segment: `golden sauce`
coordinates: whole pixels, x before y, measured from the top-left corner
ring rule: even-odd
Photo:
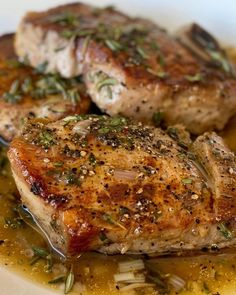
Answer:
[[[41,259],[32,265],[32,247],[41,247],[48,248],[44,240],[37,232],[27,225],[18,220],[15,210],[17,204],[15,196],[17,193],[14,182],[10,174],[10,170],[7,164],[0,172],[0,262],[4,266],[25,275],[34,282],[38,282],[46,287],[63,290],[63,284],[49,284],[48,282],[58,276],[63,275],[68,271],[67,266],[61,261],[55,261],[50,272],[45,260]],[[223,295],[236,294],[236,253],[212,256],[205,255],[194,257],[154,258],[148,261],[152,266],[164,275],[174,274],[183,279],[186,283],[183,289],[177,292],[174,289],[170,290],[170,295],[178,294],[183,295],[194,294],[198,295],[205,294]],[[74,266],[75,278],[76,283],[70,294],[97,295],[133,294],[148,295],[155,295],[160,294],[152,288],[137,289],[136,291],[119,292],[116,287],[113,276],[118,271],[118,262],[130,259],[130,256],[109,256],[93,253],[89,253],[82,256]],[[236,151],[236,117],[231,120],[226,128],[221,134],[231,149]]]
[[[19,220],[16,210],[17,204],[16,198],[17,192],[15,185],[10,173],[9,165],[7,164],[0,170],[0,256],[1,264],[6,267],[25,275],[33,281],[38,282],[49,288],[63,288],[63,283],[53,284],[48,284],[49,281],[67,272],[66,266],[60,261],[55,261],[51,270],[49,271],[45,259],[40,259],[31,266],[32,256],[32,247],[40,247],[47,248],[44,239],[34,230],[29,226]],[[236,290],[236,253],[215,256],[206,256],[190,257],[156,258],[149,261],[153,267],[163,274],[174,274],[183,279],[186,283],[184,288],[176,294],[182,295],[193,294],[229,294],[230,290]],[[84,295],[107,295],[124,294],[126,293],[117,291],[113,276],[117,271],[119,262],[124,261],[131,258],[126,256],[107,256],[94,253],[90,253],[82,256],[74,266],[74,270],[77,282],[74,286],[74,290],[69,294],[80,294],[80,290]],[[222,134],[230,148],[236,151],[236,118],[233,118]],[[157,294],[153,288],[145,289],[138,289],[137,293],[129,291],[126,294],[146,294],[151,295]],[[169,294],[173,295],[177,293],[173,289]]]

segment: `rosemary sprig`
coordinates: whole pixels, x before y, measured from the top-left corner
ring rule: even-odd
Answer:
[[[75,275],[74,277],[73,267],[71,266],[70,270],[67,276],[65,281],[64,294],[68,294],[72,289],[74,284]]]
[[[231,239],[232,237],[232,233],[224,223],[220,223],[218,226],[218,228],[219,230],[226,239]]]
[[[159,111],[157,112],[155,112],[152,117],[152,120],[155,126],[158,127],[160,126],[163,120],[164,115],[163,112]]]
[[[63,13],[55,15],[49,17],[49,19],[52,23],[56,23],[61,25],[63,26],[67,25],[78,26],[79,24],[79,18],[76,16],[70,13],[66,12]]]
[[[201,73],[197,73],[194,75],[187,75],[186,74],[185,79],[191,82],[198,82],[203,80],[203,77]]]
[[[118,226],[119,227],[123,229],[124,230],[126,230],[126,228],[120,223],[112,218],[112,216],[106,213],[104,214],[102,215],[104,216],[102,216],[105,221],[112,225]]]
[[[105,39],[105,44],[113,51],[118,51],[122,50],[123,46],[122,48],[122,45],[118,42],[114,40],[108,39],[106,41]]]
[[[109,78],[105,78],[97,83],[96,86],[97,90],[100,91],[103,87],[108,86],[112,86],[117,84],[119,82],[116,79],[108,77]]]

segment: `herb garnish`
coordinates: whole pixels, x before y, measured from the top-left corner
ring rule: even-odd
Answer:
[[[3,93],[3,98],[6,102],[11,103],[17,103],[21,100],[24,95],[28,95],[35,99],[41,99],[45,98],[50,95],[61,95],[65,100],[69,100],[74,105],[78,104],[80,101],[79,87],[80,83],[80,78],[78,77],[71,79],[64,79],[55,74],[55,75],[48,74],[43,76],[41,75],[34,77],[27,76],[21,81],[18,79],[13,81],[8,92]]]
[[[198,73],[192,76],[190,75],[186,75],[185,78],[187,80],[191,82],[198,82],[203,80],[203,77],[201,73]]]
[[[184,178],[183,180],[182,178],[182,183],[187,184],[191,184],[192,183],[192,179],[188,178]]]
[[[169,74],[163,71],[156,71],[150,68],[148,68],[147,71],[153,75],[157,76],[157,77],[162,79],[167,77],[168,75]]]
[[[79,24],[79,18],[71,13],[66,12],[64,13],[63,13],[55,15],[49,17],[49,20],[53,23],[57,23],[63,26],[68,25],[78,26]]]
[[[39,74],[44,74],[45,73],[48,66],[48,62],[46,61],[40,64],[35,68],[35,72]]]
[[[75,276],[74,275],[72,265],[71,268],[67,276],[65,281],[64,294],[67,294],[72,290],[74,283]]]
[[[50,273],[53,265],[53,261],[52,256],[46,249],[39,247],[33,247],[32,249],[34,253],[34,256],[30,262],[30,265],[34,265],[38,260],[42,259],[46,260],[47,266],[47,271]]]
[[[49,281],[48,280],[48,284],[55,284],[60,283],[65,281],[65,276],[59,276],[55,278]]]
[[[214,61],[218,62],[225,72],[230,73],[231,69],[230,63],[229,62],[225,56],[224,56],[222,52],[218,51],[216,51],[208,49],[207,51],[213,60]]]
[[[104,214],[102,215],[104,216],[102,216],[105,221],[112,225],[115,225],[123,229],[124,230],[126,230],[126,228],[121,224],[112,218],[112,216],[106,213]]]
[[[52,134],[51,133],[51,132],[45,130],[39,133],[39,142],[44,148],[48,148],[54,144],[54,139]]]
[[[232,237],[232,232],[228,229],[226,225],[222,223],[221,222],[218,226],[218,229],[226,239],[231,239]]]
[[[103,87],[108,86],[112,86],[117,84],[119,82],[116,79],[108,77],[107,79],[107,77],[97,83],[96,87],[99,92]]]
[[[152,121],[156,127],[159,127],[161,124],[163,120],[164,116],[163,112],[159,111],[157,112],[155,112],[152,117]]]
[[[21,96],[19,92],[20,82],[18,79],[13,81],[10,87],[9,92],[5,92],[3,95],[4,100],[9,103],[16,103],[20,101],[21,100]]]
[[[140,56],[144,59],[148,59],[149,57],[149,56],[143,48],[139,46],[137,46],[136,50]]]
[[[205,281],[203,283],[203,289],[204,293],[209,294],[212,292],[210,290],[209,287]]]
[[[105,39],[105,44],[113,51],[118,51],[122,50],[122,45],[118,42],[114,40],[107,39],[106,41]]]

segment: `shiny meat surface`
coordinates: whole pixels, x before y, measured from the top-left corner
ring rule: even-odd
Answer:
[[[87,112],[90,106],[90,99],[86,93],[86,90],[79,77],[68,80],[60,78],[58,75],[43,75],[44,64],[35,69],[18,62],[12,53],[13,46],[13,35],[7,35],[0,38],[0,136],[9,142],[20,130],[27,119],[37,117],[44,117],[55,120],[67,115],[76,113],[78,114]]]
[[[184,124],[190,132],[197,134],[214,129],[221,130],[236,110],[236,81],[232,72],[232,68],[224,54],[212,40],[206,32],[202,33],[200,29],[194,31],[201,48],[206,54],[197,56],[193,52],[164,30],[152,22],[141,18],[131,18],[111,8],[99,9],[84,4],[74,3],[37,13],[33,12],[26,14],[18,28],[15,45],[17,53],[20,57],[27,56],[30,62],[34,67],[46,61],[48,62],[47,71],[57,72],[66,77],[83,74],[88,91],[94,101],[100,109],[113,116],[122,115],[146,122],[159,121],[154,119],[160,115],[165,125],[171,125],[179,123]],[[207,60],[200,58],[207,55]]]
[[[187,132],[182,127],[171,127],[165,132],[160,129],[135,123],[122,117],[113,117],[85,115],[86,116],[70,116],[56,122],[51,123],[46,120],[32,120],[25,127],[21,136],[13,140],[8,154],[15,180],[22,198],[22,201],[34,215],[37,221],[47,234],[55,248],[69,256],[77,255],[81,252],[95,250],[105,253],[134,253],[163,254],[205,249],[216,250],[236,244],[236,208],[235,204],[236,192],[236,166],[235,157],[224,144],[221,138],[214,133],[207,133],[199,137],[192,143]]]

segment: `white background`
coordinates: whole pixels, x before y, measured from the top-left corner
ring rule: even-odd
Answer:
[[[159,0],[112,0],[108,1],[104,0],[96,1],[83,1],[101,6],[109,4],[114,4],[124,11],[134,15],[144,16],[152,19],[164,27],[175,30],[182,25],[193,21],[197,22],[203,26],[226,44],[236,44],[236,0]],[[0,0],[0,33],[10,32],[14,31],[22,15],[29,10],[38,10],[61,3],[69,3],[69,1],[53,0]],[[46,295],[55,294],[42,288],[11,273],[0,267],[0,295]],[[233,290],[232,293],[227,291],[227,295],[236,294]]]
[[[174,28],[174,29],[183,24],[194,21],[198,22],[218,37],[225,43],[232,44],[236,44],[236,0],[152,0],[99,0],[89,1],[83,0],[87,3],[92,3],[100,6],[108,4],[116,4],[117,7],[134,15],[141,15],[152,18],[157,22],[165,27]],[[27,10],[34,10],[41,9],[61,3],[68,3],[75,0],[68,1],[64,0],[0,0],[0,33],[13,31],[15,29],[20,18]]]

